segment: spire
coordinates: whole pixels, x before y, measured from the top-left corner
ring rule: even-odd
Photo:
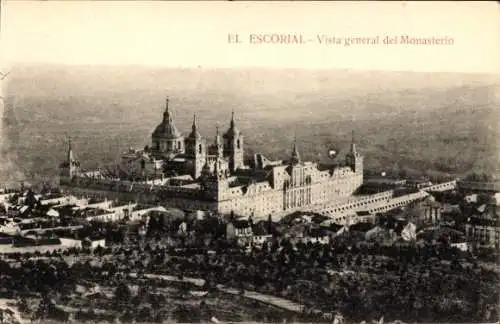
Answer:
[[[197,120],[196,113],[194,114],[193,115],[192,131],[191,134],[189,136],[190,138],[197,139],[201,138],[201,136],[198,131],[197,128]]]
[[[232,109],[231,119],[230,126],[232,128],[236,127],[235,126],[234,113],[234,109]]]
[[[291,160],[292,164],[295,164],[300,163],[300,155],[297,149],[296,141],[296,137],[294,137],[294,141],[293,144]]]
[[[220,159],[216,159],[214,167],[214,175],[218,178],[220,178],[223,174],[222,166],[221,163],[222,163]]]
[[[219,158],[223,156],[223,144],[221,140],[219,129],[218,125],[216,125],[215,144],[214,142],[213,150]]]
[[[197,117],[195,112],[193,115],[192,130],[194,132],[198,131],[197,130]]]
[[[352,130],[351,139],[351,153],[356,153],[355,135],[355,134],[354,130]]]
[[[70,135],[68,138],[68,145],[67,160],[68,160],[67,162],[71,163],[74,159],[72,149],[72,143]]]
[[[231,117],[230,126],[228,130],[223,136],[225,138],[234,139],[240,135],[240,133],[235,124],[235,117],[234,110],[233,108],[231,115]]]
[[[216,126],[216,130],[215,143],[217,146],[220,145],[220,137],[219,128],[217,124]]]
[[[172,118],[169,111],[169,97],[167,97],[165,103],[164,121],[165,122],[171,123],[172,122]]]

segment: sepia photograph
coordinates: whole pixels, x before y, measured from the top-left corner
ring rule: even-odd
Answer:
[[[462,323],[498,323],[500,319],[500,148],[498,127],[500,120],[500,7],[497,2],[414,2],[198,1],[28,1],[0,0],[0,309],[0,323],[327,323],[331,324]]]

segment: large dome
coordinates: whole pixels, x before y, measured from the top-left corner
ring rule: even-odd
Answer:
[[[166,104],[166,108],[164,113],[162,122],[156,127],[151,137],[166,139],[176,139],[181,137],[181,133],[177,129],[170,114],[168,106],[168,98]]]
[[[156,127],[153,133],[153,137],[157,138],[168,139],[176,139],[181,137],[181,133],[180,133],[172,122],[166,122],[164,121]]]

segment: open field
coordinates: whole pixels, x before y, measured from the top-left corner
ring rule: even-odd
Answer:
[[[169,95],[177,127],[185,133],[189,132],[193,113],[197,112],[202,135],[212,140],[217,122],[224,130],[229,122],[231,110],[235,110],[238,126],[244,134],[248,152],[259,151],[273,158],[287,157],[295,133],[303,159],[324,160],[330,147],[346,151],[353,129],[365,158],[366,168],[380,171],[403,170],[411,174],[466,174],[472,171],[498,175],[499,157],[498,131],[500,91],[498,78],[488,75],[369,72],[357,72],[338,70],[250,70],[158,69],[138,67],[103,67],[21,66],[12,70],[10,82],[5,90],[8,122],[13,125],[6,135],[10,152],[17,156],[16,164],[29,180],[56,175],[58,162],[64,157],[66,136],[72,135],[76,152],[84,167],[96,167],[99,160],[109,164],[117,158],[119,149],[148,144],[150,132],[161,121],[165,96]]]

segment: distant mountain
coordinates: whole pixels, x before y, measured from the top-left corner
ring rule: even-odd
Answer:
[[[396,91],[406,89],[444,89],[461,86],[498,84],[499,80],[498,76],[481,74],[428,73],[343,70],[330,69],[322,70],[287,69],[177,69],[134,66],[74,66],[52,65],[20,65],[13,67],[11,78],[16,80],[20,88],[26,91],[32,91],[34,95],[44,95],[57,88],[69,94],[90,91],[99,93],[118,90],[123,91],[151,91],[180,92],[185,93],[216,90],[225,93],[237,93],[241,95],[290,95],[307,94],[323,95],[329,91],[331,96],[341,92],[354,93],[361,90],[365,92]]]

